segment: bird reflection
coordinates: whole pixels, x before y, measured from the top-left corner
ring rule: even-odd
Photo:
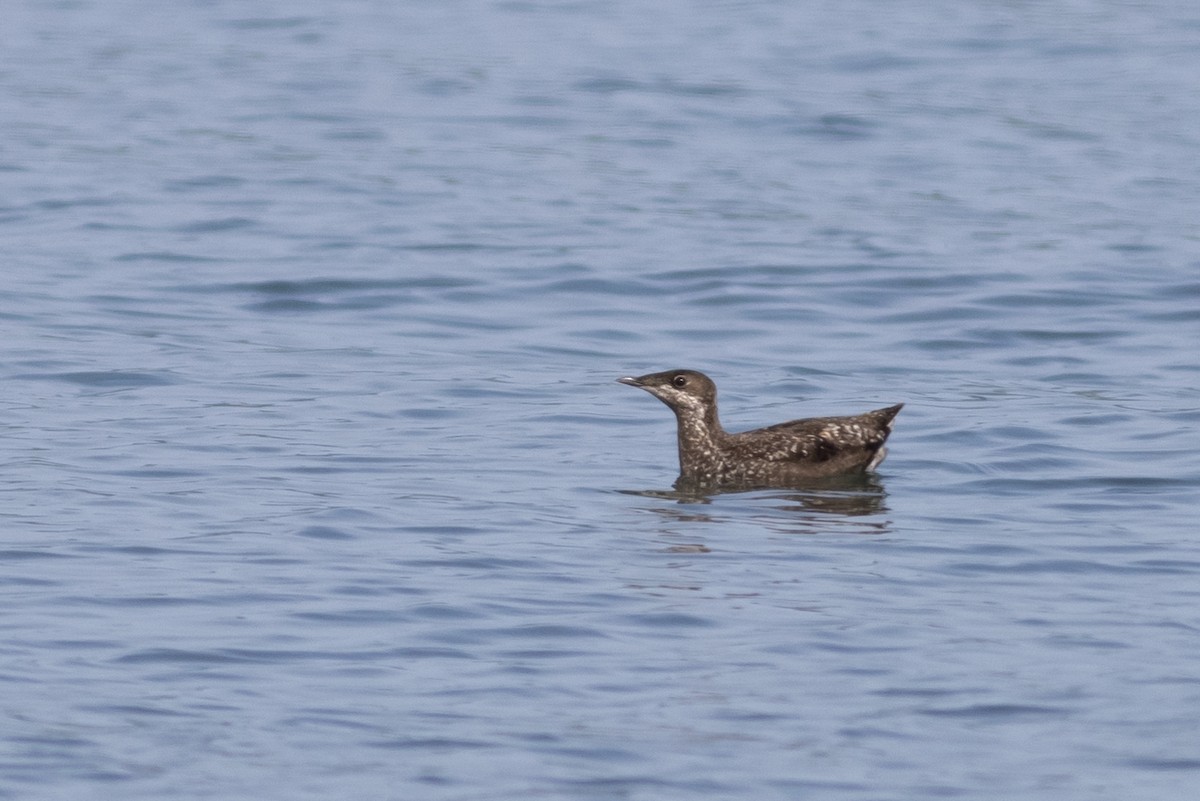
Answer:
[[[879,477],[873,473],[815,480],[802,486],[770,488],[720,489],[692,486],[678,480],[672,490],[621,490],[625,494],[676,502],[671,506],[656,505],[645,508],[670,524],[693,523],[727,523],[734,519],[753,520],[774,531],[808,534],[841,531],[875,535],[889,533],[890,521],[879,518],[889,511],[886,501],[887,494]],[[725,503],[713,505],[719,496],[738,496],[755,503],[745,516],[734,513]]]

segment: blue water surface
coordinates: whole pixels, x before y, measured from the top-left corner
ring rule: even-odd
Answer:
[[[252,3],[15,0],[0,31],[0,366],[5,444],[0,496],[0,799],[827,799],[843,801],[932,798],[1152,801],[1189,797],[1200,783],[1200,541],[1194,520],[1200,496],[1200,227],[1199,8],[1170,0],[1030,3],[446,0],[431,2]],[[701,368],[716,379],[730,430],[906,402],[881,471],[866,481],[713,496],[675,495],[674,423],[665,407],[613,379],[673,367]]]

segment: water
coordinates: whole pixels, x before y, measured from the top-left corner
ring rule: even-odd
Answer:
[[[0,227],[4,461],[0,553],[0,798],[789,799],[1152,799],[1188,797],[1200,781],[1195,721],[1200,712],[1200,547],[1197,543],[1200,288],[1195,201],[1200,184],[1200,118],[1194,102],[1200,16],[1189,3],[446,2],[301,4],[185,3],[160,16],[140,2],[9,2],[0,39]],[[670,413],[614,378],[682,365],[715,376],[730,429],[906,402],[881,474],[864,484],[679,499],[668,494],[676,470]]]

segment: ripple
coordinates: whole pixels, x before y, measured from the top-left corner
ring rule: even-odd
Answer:
[[[140,388],[178,384],[180,379],[166,371],[152,372],[109,370],[107,371],[85,371],[54,373],[34,373],[17,375],[12,378],[27,380],[59,381],[84,386],[110,389],[115,388]]]
[[[1072,711],[1066,708],[1051,706],[996,703],[990,704],[978,704],[959,707],[934,708],[920,710],[921,714],[929,716],[976,719],[982,722],[993,722],[1004,719],[1047,716],[1060,717]]]
[[[156,262],[182,264],[199,263],[218,263],[224,261],[223,259],[174,251],[147,251],[123,253],[113,258],[118,262]]]

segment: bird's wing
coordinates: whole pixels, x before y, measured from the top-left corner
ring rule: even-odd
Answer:
[[[877,449],[886,440],[889,430],[861,417],[835,417],[798,420],[780,424],[734,436],[736,450],[745,457],[773,462],[813,461],[824,462],[847,452]]]

